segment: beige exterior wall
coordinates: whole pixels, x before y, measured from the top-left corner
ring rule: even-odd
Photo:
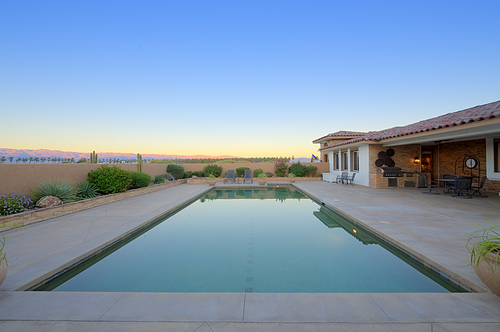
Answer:
[[[78,183],[86,180],[89,171],[99,168],[101,164],[11,164],[0,164],[0,194],[15,192],[29,195],[36,185],[43,181],[53,179],[68,179],[74,183]],[[274,163],[233,163],[229,164],[218,164],[225,171],[242,167],[248,167],[253,170],[260,168],[265,172],[274,172]],[[167,164],[142,164],[142,171],[152,176],[162,174],[166,172]],[[324,172],[328,172],[328,163],[301,163],[307,166],[313,165],[318,168],[315,176],[320,176]],[[183,164],[185,171],[201,171],[207,164]],[[137,164],[115,164],[124,170],[133,171],[137,171]],[[112,163],[110,166],[116,165]]]

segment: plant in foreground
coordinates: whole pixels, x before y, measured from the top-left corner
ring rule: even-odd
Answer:
[[[496,269],[500,260],[500,225],[489,222],[485,222],[477,224],[483,226],[483,228],[468,234],[467,239],[466,246],[469,253],[469,263],[475,270],[478,266],[481,259],[485,260],[485,256],[491,253],[495,256],[494,262],[494,266],[491,266],[493,273],[496,273]]]
[[[9,193],[11,194],[6,194],[0,195],[0,216],[5,216],[22,212],[27,211],[29,207],[32,203],[31,199],[30,199],[23,194]]]
[[[58,198],[65,203],[72,202],[76,200],[76,190],[72,183],[65,179],[55,179],[53,180],[47,180],[40,183],[36,186],[32,193],[33,200],[36,202],[43,197],[48,196],[53,196]]]

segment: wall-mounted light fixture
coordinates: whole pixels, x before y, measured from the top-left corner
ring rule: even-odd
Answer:
[[[421,161],[419,157],[417,156],[415,157],[413,162],[415,163],[413,164],[419,164]]]

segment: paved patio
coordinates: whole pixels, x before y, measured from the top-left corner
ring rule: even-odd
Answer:
[[[208,185],[182,185],[9,231],[2,234],[8,236],[7,253],[11,262],[7,279],[0,289],[0,331],[7,331],[166,331],[396,331],[500,331],[500,297],[488,292],[465,262],[466,251],[462,237],[475,228],[466,222],[487,220],[499,223],[500,211],[500,196],[491,193],[488,198],[461,199],[443,195],[422,195],[423,189],[372,189],[359,186],[346,186],[314,181],[296,181],[295,186],[323,204],[346,214],[372,231],[394,243],[425,263],[476,292],[472,293],[376,293],[344,294],[190,293],[133,293],[29,292],[23,291],[65,267],[71,266],[92,252],[100,250],[125,234],[134,230],[209,190]]]

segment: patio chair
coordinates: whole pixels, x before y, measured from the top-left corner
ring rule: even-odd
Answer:
[[[344,180],[346,185],[348,185],[350,182],[352,186],[353,184],[354,186],[354,181],[356,173],[353,173],[352,176],[346,176]]]
[[[253,183],[252,170],[248,169],[246,169],[244,173],[243,183],[244,185],[245,181],[250,181],[250,183]]]
[[[440,193],[436,191],[432,191],[432,189],[438,188],[436,181],[429,180],[427,176],[426,175],[423,177],[425,180],[425,187],[426,187],[430,190],[428,191],[424,191],[421,193],[428,194],[432,194],[439,195]]]
[[[443,194],[445,194],[451,191],[455,191],[455,182],[444,182],[443,187],[444,187],[443,192]],[[456,180],[458,177],[457,175],[453,174],[444,174],[442,178],[445,179],[452,179]]]
[[[474,184],[471,186],[471,190],[475,190],[472,192],[472,196],[473,195],[477,194],[482,197],[487,197],[487,195],[482,193],[481,190],[483,189],[485,182],[487,178],[486,176],[483,176],[480,183],[479,183],[475,185]]]
[[[235,181],[235,170],[228,170],[226,176],[223,181],[223,183],[225,183],[231,181],[232,181],[234,185]]]
[[[337,185],[339,182],[344,183],[345,178],[348,176],[348,172],[342,172],[341,175],[337,175],[336,180]]]
[[[452,195],[454,197],[468,198],[472,198],[472,195],[468,194],[471,190],[472,184],[472,177],[456,177],[455,182],[454,189],[456,194]]]

